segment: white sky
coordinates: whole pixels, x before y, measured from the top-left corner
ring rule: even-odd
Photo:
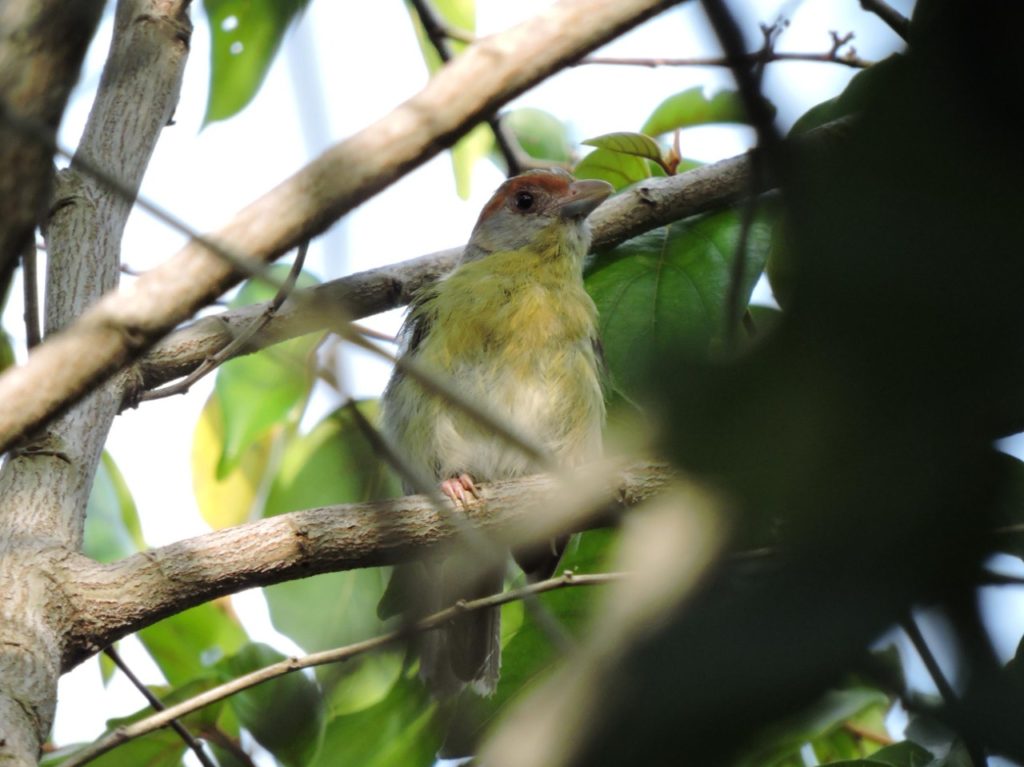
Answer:
[[[291,32],[260,93],[242,114],[200,132],[209,75],[209,34],[201,7],[194,6],[195,33],[175,125],[164,130],[140,193],[201,230],[214,229],[255,198],[296,171],[320,151],[363,127],[423,87],[427,74],[403,3],[314,1],[300,25]],[[324,280],[459,244],[466,240],[479,209],[503,176],[486,160],[475,168],[471,200],[463,201],[456,196],[447,153],[413,172],[345,218],[340,225],[312,245],[308,266]],[[148,403],[117,418],[107,446],[124,474],[140,511],[147,543],[155,546],[207,531],[193,499],[189,464],[193,426],[213,384],[209,376],[185,396]],[[581,67],[569,70],[520,97],[513,105],[540,107],[569,122],[576,140],[614,131],[636,130],[663,98],[692,86],[732,87],[727,71],[701,68]],[[749,0],[732,6],[756,11],[758,20],[772,22],[782,11],[792,22],[777,48],[784,51],[826,51],[830,45],[829,30],[855,31],[857,52],[866,59],[882,58],[900,45],[892,31],[852,0]],[[105,727],[106,718],[139,709],[142,701],[119,674],[106,690],[100,685],[97,661],[93,659],[62,679],[54,738],[58,744],[95,738]],[[717,47],[696,2],[651,22],[601,51],[601,55],[678,57],[713,54]],[[779,122],[786,127],[809,107],[840,92],[855,71],[835,64],[771,64],[765,90],[779,108]],[[123,262],[137,270],[149,269],[178,251],[185,238],[136,211],[125,228]],[[63,144],[73,146],[81,133],[106,53],[113,18],[109,11],[88,57],[83,80],[71,101],[61,133]],[[746,129],[705,127],[683,133],[683,154],[710,162],[743,151],[753,138]],[[478,0],[478,33],[499,32],[548,4],[537,0]],[[343,378],[357,395],[378,395],[389,372],[384,364],[359,354],[347,356]],[[295,651],[270,625],[260,593],[233,598],[253,638]],[[161,681],[159,672],[136,642],[123,642],[126,661],[148,682]],[[23,345],[19,284],[14,287],[3,325]],[[997,608],[1012,624],[1005,633],[1012,643],[1024,632],[1024,618],[1001,603]],[[400,317],[398,311],[365,323],[393,333]],[[760,32],[748,30],[752,50],[760,44]],[[892,3],[907,13],[912,0]],[[321,397],[320,413],[335,404]]]

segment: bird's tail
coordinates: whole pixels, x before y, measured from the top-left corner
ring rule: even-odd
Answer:
[[[437,630],[427,632],[419,639],[420,675],[433,694],[440,698],[451,697],[469,685],[479,695],[492,695],[496,689],[500,671],[501,653],[500,607],[468,612],[455,618],[449,625]],[[437,584],[436,609],[451,606],[459,601],[477,599],[500,591],[504,581],[504,568],[496,568],[468,582],[451,561],[429,568],[438,572],[430,573],[427,583]]]

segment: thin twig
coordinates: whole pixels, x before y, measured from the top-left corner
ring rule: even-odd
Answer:
[[[874,742],[882,746],[891,745],[896,741],[886,733],[875,730],[871,728],[852,721],[847,721],[842,724],[842,728],[856,737]]]
[[[138,690],[142,694],[153,709],[159,712],[165,711],[166,707],[163,703],[131,670],[123,660],[113,646],[109,646],[103,651]],[[203,767],[217,767],[206,754],[201,745],[180,721],[176,718],[169,722],[170,726],[193,752]]]
[[[1017,576],[986,570],[982,570],[978,585],[987,586],[1024,586],[1024,576]]]
[[[910,640],[944,701],[951,707],[955,708],[959,702],[959,698],[946,677],[925,639],[920,629],[912,615],[908,616],[900,621],[900,625]]]
[[[909,41],[910,21],[898,11],[883,0],[860,0],[861,7],[865,10],[874,13],[905,41]]]
[[[41,335],[39,315],[39,297],[37,263],[37,248],[34,237],[27,242],[22,255],[22,269],[24,304],[24,319],[26,330],[27,347],[31,349],[41,342]]]
[[[751,171],[750,190],[742,213],[741,226],[731,267],[730,282],[726,300],[725,334],[726,346],[730,351],[735,349],[741,317],[740,296],[747,259],[747,241],[756,211],[757,200],[756,191],[761,186],[767,162],[775,156],[781,140],[774,123],[774,117],[761,93],[761,78],[764,68],[763,61],[744,61],[743,38],[733,16],[722,0],[703,0],[703,6],[728,60],[749,120],[757,131],[758,145],[750,154]],[[778,36],[779,24],[761,26],[764,41],[762,52],[770,55]]]
[[[307,239],[300,245],[294,262],[285,281],[280,285],[275,296],[262,313],[257,317],[230,342],[215,354],[207,358],[202,364],[186,377],[175,383],[161,388],[144,392],[139,401],[148,401],[185,393],[198,381],[245,348],[249,341],[269,323],[292,292],[304,263],[309,244]]]
[[[119,728],[107,736],[85,748],[62,763],[62,767],[80,767],[125,742],[169,725],[171,721],[261,683],[301,669],[347,660],[407,638],[410,632],[423,632],[435,629],[466,613],[495,607],[533,595],[568,587],[600,585],[622,580],[626,573],[574,574],[567,571],[562,575],[517,589],[469,601],[461,601],[450,607],[430,615],[405,628],[388,632],[380,636],[335,649],[314,653],[298,658],[289,658],[241,676],[139,721]]]
[[[588,57],[575,62],[574,66],[591,65],[628,66],[653,68],[662,67],[685,67],[689,66],[720,67],[731,67],[735,62],[725,57],[663,58],[597,57]],[[761,61],[766,64],[780,62],[810,62],[838,64],[857,69],[864,69],[872,66],[875,62],[861,58],[854,53],[848,52],[840,55],[833,51],[827,52],[773,52],[767,55],[758,51],[743,54],[742,60],[746,63]]]
[[[447,26],[435,11],[429,0],[408,0],[416,12],[423,26],[426,35],[442,62],[447,63],[454,56],[448,42],[449,38],[454,39]],[[528,163],[524,162],[523,153],[514,137],[503,126],[498,115],[487,117],[486,121],[494,136],[496,144],[506,163],[509,176],[517,175],[523,171]]]

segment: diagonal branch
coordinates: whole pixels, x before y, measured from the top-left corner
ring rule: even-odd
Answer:
[[[733,205],[750,192],[751,184],[748,153],[667,178],[653,178],[627,189],[601,206],[591,217],[595,249],[609,248],[650,229],[696,214]],[[453,248],[347,276],[296,293],[296,300],[288,302],[239,353],[250,353],[285,340],[325,328],[323,307],[344,306],[353,320],[405,305],[416,290],[453,268],[462,248]],[[165,338],[144,355],[124,382],[124,407],[136,403],[140,392],[163,385],[189,373],[228,344],[265,311],[266,304],[259,304],[200,319]],[[850,121],[840,120],[814,129],[794,140],[795,151],[815,152],[825,143],[840,141]],[[775,182],[768,180],[758,191],[771,188]]]
[[[79,555],[70,555],[62,566],[67,568],[67,598],[76,614],[65,640],[63,665],[66,670],[120,638],[169,615],[225,594],[320,573],[386,565],[421,557],[428,551],[456,541],[457,533],[425,496],[408,496],[392,500],[298,511],[199,536],[135,555],[111,564],[99,564]],[[509,540],[545,540],[553,535],[552,525],[578,530],[605,524],[618,513],[658,493],[671,479],[671,471],[663,464],[637,464],[612,477],[607,483],[592,483],[593,497],[571,515],[560,518],[563,505],[551,502],[561,486],[556,478],[540,475],[480,486],[481,500],[466,510],[467,520],[482,532]],[[546,514],[533,513],[542,505]]]
[[[445,148],[486,115],[567,64],[674,4],[674,0],[584,0],[558,3],[527,22],[473,45],[431,79],[424,89],[377,122],[324,152],[319,158],[241,211],[212,237],[232,251],[244,253],[259,262],[269,262],[302,241],[322,232],[336,219]],[[0,376],[0,451],[8,448],[132,360],[172,328],[238,281],[234,269],[195,241],[167,262],[140,278],[129,291],[107,296],[66,330],[36,348],[27,363]]]

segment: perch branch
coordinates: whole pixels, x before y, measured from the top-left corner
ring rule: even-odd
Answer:
[[[109,564],[99,564],[77,554],[68,558],[68,596],[76,614],[66,638],[63,665],[67,670],[103,647],[166,616],[226,594],[318,573],[387,565],[420,557],[427,551],[456,541],[458,534],[425,496],[409,496],[386,501],[312,509],[278,516],[184,540]],[[556,478],[540,475],[486,485],[480,487],[481,499],[466,510],[466,519],[484,534],[495,535],[510,543],[551,537],[553,526],[580,529],[606,524],[620,512],[654,495],[671,480],[671,471],[661,464],[636,464],[617,474],[603,487],[596,487],[586,506],[564,516],[551,513],[553,508],[567,509],[567,504],[553,505],[552,497],[562,487]],[[542,505],[546,514],[533,513]]]
[[[875,14],[905,41],[909,41],[910,21],[898,11],[883,0],[860,0],[861,7],[865,10]]]

